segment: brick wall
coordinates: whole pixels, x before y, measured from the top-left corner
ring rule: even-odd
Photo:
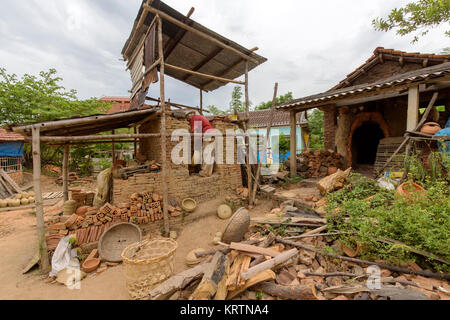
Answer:
[[[214,174],[210,177],[201,177],[197,175],[189,175],[188,164],[176,165],[171,160],[171,155],[172,149],[180,142],[172,141],[169,136],[166,141],[167,148],[168,170],[168,187],[169,195],[179,202],[188,197],[192,198],[199,202],[209,201],[223,195],[231,193],[237,188],[242,186],[241,170],[239,164],[227,165],[229,164],[215,165]],[[115,179],[113,188],[114,196],[114,203],[125,202],[129,200],[130,195],[136,192],[150,191],[162,194],[161,172],[153,173],[138,174],[126,180],[119,180]],[[154,160],[160,163],[161,159],[161,138],[151,138],[141,141],[139,150],[141,154],[146,156],[148,160]],[[174,129],[185,129],[189,130],[189,123],[185,120],[181,120],[171,117],[167,117],[166,122],[167,133],[171,133]],[[160,118],[158,117],[153,121],[145,125],[141,126],[140,133],[150,133],[159,132],[160,124]],[[233,124],[221,121],[216,121],[212,123],[214,127],[224,133],[226,129],[236,129]],[[224,162],[225,160],[226,139],[224,139]],[[236,160],[236,144],[234,155]]]
[[[335,148],[336,123],[337,119],[336,112],[336,110],[334,106],[325,106],[327,107],[323,107],[324,115],[324,149],[327,150],[334,150]]]

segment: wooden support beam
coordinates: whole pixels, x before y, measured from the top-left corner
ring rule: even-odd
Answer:
[[[164,233],[166,237],[169,233],[170,229],[168,211],[168,184],[167,169],[166,126],[166,113],[165,90],[165,62],[163,48],[163,40],[162,21],[160,16],[158,14],[158,42],[159,56],[161,60],[160,69],[160,88],[161,110],[161,141],[162,163],[162,169],[161,167],[162,176],[163,207],[164,227]]]
[[[252,174],[250,162],[250,137],[247,136],[245,139],[247,147],[246,154],[247,170],[249,202],[249,205],[253,205],[252,192]],[[248,61],[246,61],[245,64],[245,98],[246,114],[247,120],[250,117],[249,112],[249,106],[250,102],[249,97],[249,88],[248,67]],[[248,124],[249,120],[248,120],[246,122],[246,130],[250,130]]]
[[[258,65],[259,61],[234,48],[213,37],[186,24],[172,17],[167,14],[148,5],[144,4],[143,6],[144,10],[150,11],[156,15],[159,15],[160,18],[168,21],[180,27],[201,37],[223,48],[231,51],[235,53],[244,59],[252,62]]]
[[[133,157],[133,159],[136,159],[137,155],[137,139],[134,139],[133,148],[134,152]],[[134,134],[137,134],[138,132],[138,128],[136,127],[134,127]]]
[[[297,165],[296,152],[297,148],[296,143],[296,130],[297,126],[296,119],[296,111],[291,109],[290,114],[290,174],[293,179],[297,174]]]
[[[410,131],[416,130],[415,129],[418,123],[419,109],[419,86],[415,86],[410,88],[409,87],[408,98],[407,122],[407,130]]]
[[[209,62],[221,52],[225,49],[219,47],[211,53],[211,54],[207,56],[191,70],[196,71],[197,71],[200,69]],[[193,75],[189,74],[191,75],[186,75],[183,79],[183,81],[186,81]]]
[[[145,21],[145,20],[147,17],[147,12],[144,10],[138,22],[138,23],[134,29],[133,33],[125,51],[123,52],[126,53],[130,46],[134,41],[135,38],[138,31]],[[150,6],[151,6],[153,0],[148,0],[146,4]]]
[[[215,76],[198,72],[187,69],[169,64],[166,63],[165,66],[171,69],[172,69],[183,72],[202,77],[215,80],[218,81],[228,83],[233,83],[243,85],[245,85],[245,82],[229,79]]]
[[[159,133],[150,133],[148,134],[129,134],[107,135],[99,135],[77,136],[41,136],[40,139],[41,142],[62,142],[81,141],[94,140],[98,139],[103,140],[122,139],[133,138],[131,139],[140,138],[146,138],[159,137],[162,135]],[[30,139],[29,137],[25,137],[25,141],[29,141]]]
[[[36,218],[37,220],[38,246],[40,261],[40,269],[42,273],[47,273],[50,268],[48,253],[47,248],[45,233],[44,217],[43,200],[41,186],[41,162],[40,139],[40,130],[38,126],[34,126],[32,130],[32,142],[33,164],[33,183],[35,195]]]
[[[227,74],[241,66],[241,65],[245,63],[246,60],[240,60],[240,61],[230,67],[221,73],[219,76],[222,77],[226,76]],[[203,90],[204,89],[216,81],[217,80],[211,80],[202,86]],[[255,47],[249,50],[252,52],[252,53],[260,48],[256,47]]]
[[[187,32],[187,30],[185,29],[180,29],[176,35],[172,38],[169,41],[166,45],[166,47],[164,50],[164,56],[166,60],[168,59],[178,44],[180,42]],[[192,26],[193,21],[189,21],[190,16],[194,13],[195,10],[192,6],[186,17],[183,18],[183,23],[184,23],[189,26]]]
[[[200,89],[200,114],[203,115],[203,91],[204,90]]]
[[[114,165],[115,159],[115,147],[114,138],[112,141],[112,162]],[[112,135],[115,135],[115,130],[112,130]]]
[[[68,169],[70,150],[70,146],[71,145],[68,144],[64,145],[64,150],[62,171],[63,183],[63,198],[64,202],[68,201],[69,200],[68,189],[68,181],[69,169]]]

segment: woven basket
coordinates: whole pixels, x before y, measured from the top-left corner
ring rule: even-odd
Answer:
[[[178,246],[177,242],[171,239],[163,238],[158,239],[146,240],[139,243],[132,244],[123,250],[122,255],[127,290],[133,299],[149,299],[149,291],[167,279],[172,275],[174,267],[173,261],[175,252]]]

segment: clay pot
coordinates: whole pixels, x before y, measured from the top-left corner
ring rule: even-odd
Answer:
[[[8,204],[8,207],[19,207],[20,205],[20,200],[18,199],[9,199],[7,200]]]
[[[219,218],[224,220],[229,219],[232,215],[233,213],[231,208],[227,205],[223,204],[224,205],[220,205],[217,210],[217,214]]]
[[[442,129],[438,123],[434,122],[429,122],[424,124],[420,132],[423,133],[427,134],[432,135],[436,134],[438,131],[442,130]]]
[[[28,198],[30,204],[34,203],[35,201],[35,197],[33,196]]]
[[[92,272],[96,270],[100,264],[100,259],[98,258],[89,258],[84,261],[82,265],[82,270],[87,273],[88,273]]]
[[[29,200],[26,198],[22,198],[21,200],[21,204],[24,205],[28,205],[29,204]]]
[[[188,212],[192,212],[196,209],[197,205],[196,200],[189,198],[182,200],[182,206],[184,210]]]
[[[404,183],[397,188],[397,193],[404,196],[409,198],[410,197],[415,194],[417,194],[421,196],[423,196],[425,192],[425,189],[421,187],[421,186],[411,182],[408,182]]]
[[[7,205],[7,201],[5,200],[0,200],[0,208],[5,208]]]

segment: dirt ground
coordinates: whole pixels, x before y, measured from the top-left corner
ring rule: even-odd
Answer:
[[[101,300],[117,300],[130,299],[125,286],[125,279],[122,265],[111,267],[101,274],[89,274],[81,283],[81,289],[71,290],[64,286],[57,283],[46,283],[47,275],[40,275],[38,270],[34,269],[25,275],[21,272],[36,251],[37,234],[36,227],[36,219],[32,209],[0,213],[0,281],[1,285],[0,294],[0,299],[55,299],[70,300],[74,299]],[[188,252],[200,247],[206,250],[214,247],[212,240],[216,232],[223,230],[227,222],[212,214],[202,219],[187,225],[180,230],[177,241],[179,245],[175,257],[174,269],[175,274],[188,268],[183,261]],[[271,208],[269,202],[262,202],[250,212],[252,216],[265,215]],[[46,192],[60,190],[49,177],[43,183]]]

